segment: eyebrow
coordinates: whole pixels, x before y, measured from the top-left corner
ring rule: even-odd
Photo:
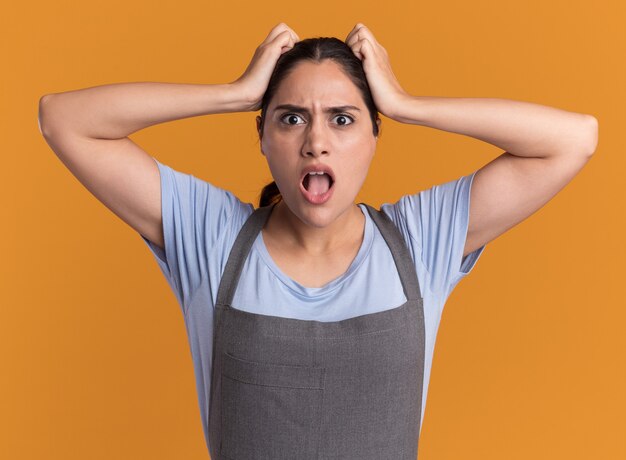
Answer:
[[[336,113],[343,112],[349,110],[355,110],[360,112],[360,109],[358,107],[351,105],[343,105],[339,106],[326,107],[323,111],[327,113]],[[282,109],[286,109],[291,111],[304,113],[311,114],[307,108],[291,104],[281,104],[274,108],[274,112]]]

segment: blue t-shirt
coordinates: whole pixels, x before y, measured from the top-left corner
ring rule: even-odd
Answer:
[[[151,251],[174,293],[183,312],[194,365],[197,389],[206,443],[209,448],[208,423],[208,406],[211,382],[214,308],[221,277],[231,249],[240,230],[255,208],[252,203],[244,203],[233,194],[196,177],[173,169],[153,158],[160,170],[163,227],[165,251],[140,235]],[[405,303],[406,299],[392,255],[384,239],[364,206],[359,205],[366,218],[364,240],[355,258],[346,272],[324,286],[316,288],[306,287],[286,276],[271,259],[260,231],[246,260],[232,303],[234,308],[260,314],[318,321],[336,321],[397,307]],[[460,178],[411,195],[402,196],[396,203],[383,205],[379,208],[390,217],[402,234],[415,264],[424,304],[425,328],[425,359],[422,408],[423,419],[436,335],[445,301],[459,281],[469,274],[486,246],[481,247],[462,258],[469,220],[470,189],[475,172]]]

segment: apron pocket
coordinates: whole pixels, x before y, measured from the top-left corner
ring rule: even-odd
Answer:
[[[221,381],[222,415],[222,440],[220,450],[222,455],[235,460],[252,460],[271,459],[275,460],[312,459],[317,458],[319,440],[325,368],[264,363],[244,360],[223,352]]]

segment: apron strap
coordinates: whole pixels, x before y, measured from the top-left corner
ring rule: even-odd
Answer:
[[[421,292],[414,261],[411,256],[403,236],[402,235],[395,224],[385,212],[377,210],[371,206],[365,203],[360,203],[365,205],[370,215],[377,226],[390,249],[396,265],[403,287],[405,295],[407,299],[414,300],[421,299]]]
[[[266,206],[257,208],[248,218],[238,235],[232,248],[219,286],[217,298],[217,304],[230,306],[247,256],[258,234],[263,227],[276,203]]]

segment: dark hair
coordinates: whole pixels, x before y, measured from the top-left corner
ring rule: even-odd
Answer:
[[[261,120],[258,134],[262,137],[266,110],[279,85],[292,69],[301,61],[308,61],[316,63],[329,59],[340,65],[347,75],[361,92],[365,103],[369,111],[373,127],[373,135],[378,136],[379,128],[376,122],[378,118],[378,111],[373,99],[361,60],[357,58],[350,47],[344,42],[334,37],[307,38],[296,43],[293,48],[281,55],[277,61],[261,103]],[[260,195],[259,208],[281,201],[282,197],[276,183],[274,181],[264,187]]]

